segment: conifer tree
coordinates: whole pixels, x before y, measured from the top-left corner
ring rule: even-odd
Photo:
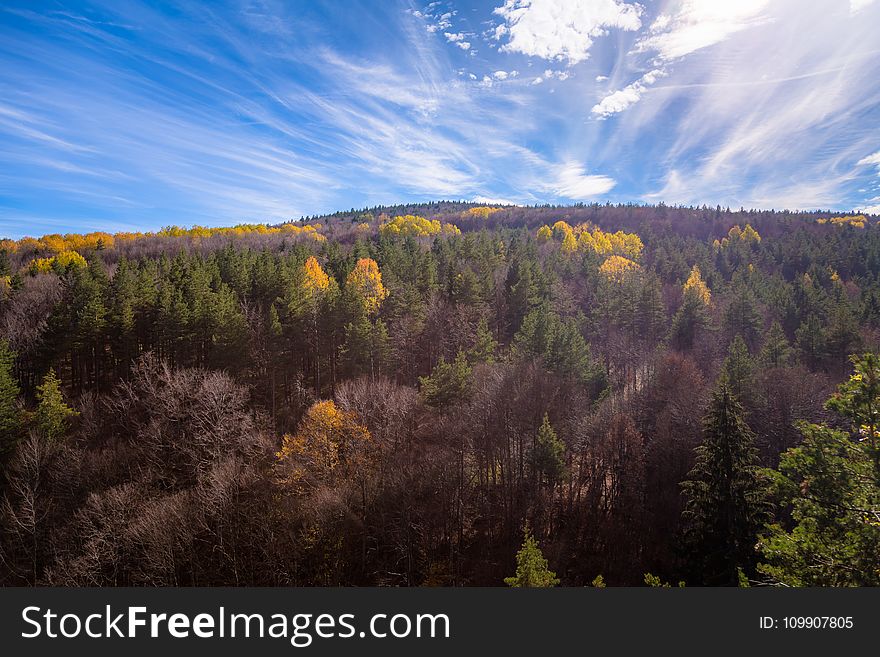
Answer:
[[[505,584],[511,587],[523,587],[546,588],[555,586],[560,583],[554,572],[549,570],[547,561],[530,531],[527,527],[524,534],[524,541],[521,548],[516,556],[517,567],[515,576],[504,579]]]
[[[66,431],[68,420],[77,415],[64,401],[60,386],[60,381],[55,373],[54,369],[50,369],[44,378],[42,384],[37,387],[37,407],[35,416],[37,428],[45,438],[51,441],[59,439]]]
[[[724,362],[722,372],[735,398],[748,408],[753,397],[754,373],[754,365],[745,342],[741,336],[737,335],[729,346],[728,355]]]
[[[757,454],[753,444],[753,434],[742,419],[742,410],[726,381],[722,380],[712,396],[709,410],[704,420],[704,442],[696,450],[696,463],[682,486],[687,501],[682,517],[684,528],[683,541],[692,575],[708,585],[738,586],[740,568],[749,575],[754,572],[758,532],[767,518],[767,509],[762,482],[757,469]]]
[[[771,473],[776,494],[783,507],[790,509],[791,522],[783,520],[771,526],[760,547],[765,561],[758,568],[773,582],[788,586],[880,586],[880,430],[880,358],[874,353],[852,358],[855,370],[849,380],[841,385],[826,405],[844,420],[844,430],[821,424],[801,423],[800,428],[805,437],[801,445],[783,454],[777,471]]]
[[[459,351],[455,361],[448,364],[442,356],[428,377],[419,377],[421,392],[426,404],[435,407],[442,407],[464,399],[470,391],[472,372],[471,368],[463,351]]]
[[[565,447],[563,442],[558,438],[549,421],[548,413],[545,413],[540,427],[537,433],[531,456],[531,460],[539,481],[544,480],[551,487],[562,477],[565,467]]]
[[[0,339],[0,456],[12,449],[19,435],[21,427],[21,417],[17,404],[17,398],[19,394],[19,387],[13,372],[14,355],[5,339]]]
[[[765,364],[772,367],[778,367],[787,365],[791,357],[791,347],[787,338],[779,322],[774,321],[771,326],[760,355],[760,360]]]

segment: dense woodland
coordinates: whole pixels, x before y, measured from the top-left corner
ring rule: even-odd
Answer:
[[[277,226],[250,225],[224,229],[170,227],[153,234],[53,235],[0,243],[0,582],[9,585],[555,585],[880,585],[880,362],[871,354],[880,351],[880,228],[871,217],[656,206],[490,207],[444,202],[344,212]]]

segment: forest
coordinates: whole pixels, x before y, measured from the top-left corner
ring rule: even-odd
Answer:
[[[867,215],[654,205],[502,206],[439,202],[353,210],[276,225],[247,224],[226,228],[170,226],[154,233],[89,233],[0,240],[0,581],[7,586],[864,586],[880,585],[880,221]]]

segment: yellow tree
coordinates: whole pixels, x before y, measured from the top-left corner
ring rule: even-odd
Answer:
[[[692,295],[701,301],[704,306],[708,306],[711,300],[711,294],[709,289],[705,282],[703,281],[699,267],[695,264],[692,269],[688,278],[683,287],[683,291],[686,297]]]
[[[547,225],[543,225],[538,229],[537,234],[537,240],[544,242],[548,241],[553,237],[553,232],[551,228]]]
[[[313,297],[327,290],[329,283],[329,278],[322,268],[319,262],[314,256],[310,256],[304,264],[303,268],[304,272],[303,281],[303,286],[307,293]]]
[[[600,273],[609,281],[615,283],[623,283],[632,275],[640,270],[639,265],[631,260],[622,256],[616,255],[612,255],[605,260],[599,269]]]
[[[296,492],[304,492],[323,484],[332,484],[338,475],[361,475],[371,452],[372,438],[367,428],[361,424],[353,412],[341,410],[332,400],[318,401],[309,408],[294,435],[285,435],[280,449],[276,455],[282,480]]]
[[[381,273],[377,263],[372,258],[360,258],[355,267],[349,274],[346,281],[347,289],[352,290],[361,301],[368,315],[376,313],[382,303],[389,293],[382,283]]]
[[[561,249],[562,253],[568,255],[573,254],[577,251],[578,245],[577,240],[572,232],[568,231],[565,235],[562,242]]]

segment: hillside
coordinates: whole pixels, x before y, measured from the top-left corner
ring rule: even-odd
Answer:
[[[830,431],[855,426],[853,443],[873,446],[840,408],[825,402],[854,370],[849,356],[880,349],[880,230],[874,216],[627,205],[519,207],[439,202],[352,210],[278,225],[166,229],[153,233],[93,233],[0,241],[0,422],[4,469],[0,581],[7,584],[150,585],[498,585],[510,574],[527,526],[563,585],[588,586],[599,574],[610,584],[641,584],[646,573],[695,585],[736,583],[737,572],[755,582],[808,584],[808,565],[775,548],[755,551],[758,535],[787,535],[797,521],[796,487],[778,485],[809,421]],[[698,521],[703,480],[715,422],[737,427],[744,470],[764,500],[743,533],[752,543],[719,566]],[[877,584],[869,566],[854,583]]]

